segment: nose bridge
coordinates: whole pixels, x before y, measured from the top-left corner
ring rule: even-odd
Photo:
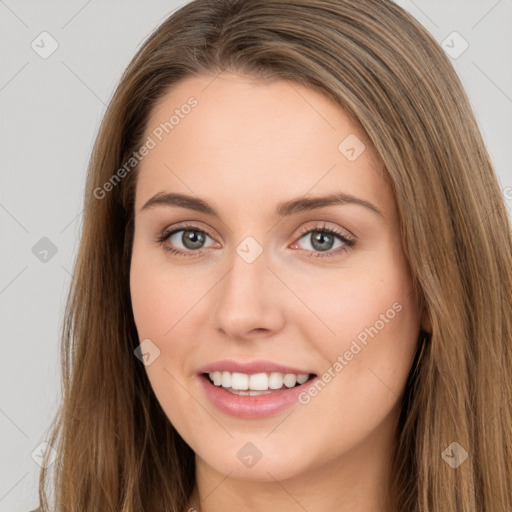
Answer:
[[[274,330],[278,327],[282,317],[276,294],[275,285],[272,281],[275,277],[267,267],[269,263],[268,253],[264,250],[263,246],[252,237],[247,237],[234,249],[231,261],[231,267],[219,288],[215,319],[217,326],[232,336],[243,337],[255,329]]]
[[[253,240],[245,240],[236,247],[231,260],[231,269],[227,276],[222,292],[222,300],[229,302],[250,304],[251,302],[254,307],[260,301],[268,288],[268,271],[267,267],[268,261],[267,254],[259,243]]]

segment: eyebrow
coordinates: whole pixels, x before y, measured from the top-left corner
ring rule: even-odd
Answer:
[[[383,217],[385,214],[370,202],[342,192],[338,192],[324,196],[314,197],[303,197],[282,202],[277,205],[274,214],[275,217],[284,217],[299,213],[333,205],[355,204],[364,207],[373,212]],[[196,197],[179,193],[175,193],[159,192],[148,200],[142,207],[140,211],[146,210],[156,206],[173,206],[185,208],[203,213],[207,215],[219,217],[218,213],[205,201]]]

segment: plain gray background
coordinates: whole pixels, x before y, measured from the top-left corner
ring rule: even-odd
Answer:
[[[1,369],[0,426],[1,430],[0,511],[25,512],[38,506],[37,487],[40,468],[31,456],[43,442],[60,398],[60,336],[64,308],[79,238],[85,174],[92,145],[107,104],[124,69],[144,39],[173,11],[186,2],[155,0],[151,2],[94,0],[40,1],[0,0],[0,44],[2,60],[0,81],[2,164],[0,203],[1,255],[0,293],[1,309]],[[510,211],[512,206],[512,0],[438,0],[399,0],[400,4],[416,17],[446,50],[465,86],[492,158]],[[53,45],[59,45],[52,55],[40,55],[51,50]]]

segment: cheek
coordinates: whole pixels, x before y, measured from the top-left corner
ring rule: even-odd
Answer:
[[[322,295],[318,293],[310,294],[311,308],[320,313],[325,321],[337,334],[328,340],[304,325],[308,337],[315,346],[316,351],[322,354],[325,366],[315,390],[312,386],[299,398],[311,417],[324,419],[315,423],[315,437],[309,442],[314,443],[319,438],[330,438],[332,450],[345,450],[347,441],[357,442],[372,432],[395,408],[404,387],[416,349],[419,330],[419,319],[407,267],[400,264],[400,259],[392,259],[390,265],[382,260],[380,268],[358,272],[353,269],[332,282],[329,293]],[[298,427],[296,435],[304,435]],[[333,432],[339,433],[334,439]]]
[[[182,326],[186,311],[192,306],[187,306],[188,302],[194,299],[189,292],[187,298],[179,294],[182,288],[175,278],[171,281],[169,274],[169,269],[162,268],[160,263],[145,257],[148,251],[140,250],[134,243],[130,273],[130,289],[133,314],[138,336],[140,341],[146,343],[153,355],[151,363],[146,365],[145,369],[152,386],[158,398],[162,395],[179,395],[178,385],[174,377],[181,373],[190,343],[179,343],[185,337],[176,335]],[[164,408],[172,407],[172,403]]]
[[[363,343],[370,335],[368,331],[375,333],[375,328],[380,332],[399,332],[405,329],[405,334],[415,328],[419,321],[408,272],[400,266],[382,263],[380,268],[360,266],[356,268],[340,269],[326,276],[310,277],[302,281],[302,286],[295,288],[297,295],[302,298],[316,318],[311,315],[303,315],[303,327],[308,330],[308,337],[325,345],[342,344],[357,338]]]
[[[339,377],[335,386],[347,390],[355,396],[361,397],[361,393],[365,394],[365,399],[378,403],[383,394],[391,392],[390,398],[396,398],[400,395],[413,359],[419,333],[419,312],[417,307],[408,265],[402,252],[391,244],[386,250],[382,250],[377,254],[369,254],[366,260],[361,259],[356,267],[347,268],[331,273],[330,279],[316,281],[318,287],[300,290],[311,309],[332,332],[326,337],[327,328],[322,327],[320,332],[318,322],[308,323],[304,320],[302,324],[304,335],[314,344],[317,351],[322,354],[327,370]]]
[[[177,270],[171,271],[171,267],[163,254],[153,250],[146,250],[144,245],[135,243],[133,248],[130,272],[130,289],[133,313],[139,336],[143,337],[159,339],[164,341],[172,336],[172,330],[185,318],[187,313],[200,299],[204,291],[200,285],[201,279],[190,279],[189,272]]]
[[[188,431],[191,427],[183,413],[190,404],[190,395],[183,388],[189,385],[185,378],[185,369],[195,348],[193,340],[183,332],[187,317],[187,312],[200,300],[201,290],[189,292],[190,282],[183,283],[179,272],[170,272],[168,266],[164,266],[155,258],[151,259],[145,257],[148,251],[142,250],[134,243],[130,273],[130,289],[133,313],[138,335],[140,341],[148,339],[158,348],[151,348],[158,354],[145,369],[155,395],[175,427],[182,431]]]

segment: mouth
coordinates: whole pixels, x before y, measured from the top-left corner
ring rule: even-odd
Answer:
[[[252,373],[232,372],[224,370],[216,370],[212,368],[197,374],[200,380],[207,399],[222,413],[244,419],[257,419],[272,416],[296,404],[299,396],[318,376],[313,373],[286,373],[277,371]]]
[[[252,374],[224,371],[214,371],[207,373],[203,373],[202,376],[210,381],[210,383],[230,393],[241,396],[259,396],[287,390],[303,385],[316,376],[315,374],[303,374],[272,372],[264,372]]]

